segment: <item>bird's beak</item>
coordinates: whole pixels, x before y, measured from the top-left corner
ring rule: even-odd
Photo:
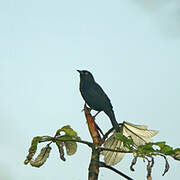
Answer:
[[[81,75],[81,71],[80,70],[76,70],[80,73]]]

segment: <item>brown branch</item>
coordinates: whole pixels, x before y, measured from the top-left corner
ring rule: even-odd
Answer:
[[[90,111],[87,107],[85,103],[84,108],[84,112],[87,122],[89,130],[90,133],[94,144],[100,144],[101,138],[97,128],[97,126],[94,120],[94,118],[90,113]]]
[[[88,170],[89,170],[88,179],[89,180],[96,180],[98,179],[99,171],[99,163],[100,151],[96,148],[92,148],[92,152],[91,159]]]
[[[92,138],[94,146],[91,147],[92,149],[91,161],[90,162],[89,169],[88,180],[96,180],[98,179],[99,171],[99,163],[100,151],[98,147],[97,149],[97,145],[100,145],[101,139],[100,134],[99,134],[97,126],[94,120],[94,117],[90,114],[90,110],[87,107],[85,103],[84,108],[84,112],[87,122],[90,134]]]

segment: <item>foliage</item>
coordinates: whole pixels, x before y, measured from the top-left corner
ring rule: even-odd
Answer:
[[[35,167],[39,167],[43,165],[46,161],[49,156],[51,149],[50,145],[54,140],[56,137],[56,141],[55,141],[59,151],[60,157],[61,160],[65,161],[64,152],[64,147],[66,150],[66,152],[68,156],[70,156],[76,153],[77,149],[77,145],[76,141],[80,140],[80,137],[78,137],[77,133],[68,125],[57,130],[56,134],[54,137],[46,136],[39,137],[41,136],[34,137],[31,143],[31,145],[29,149],[29,152],[24,163],[26,166],[30,161],[31,166]],[[52,141],[46,145],[46,146],[42,148],[39,154],[34,161],[33,158],[37,150],[38,143],[45,142],[48,141]],[[63,135],[61,135],[62,132],[66,133]]]
[[[142,158],[149,163],[147,163],[147,178],[151,176],[152,169],[154,164],[154,158],[159,155],[165,159],[165,167],[163,175],[169,170],[169,164],[167,158],[168,155],[176,160],[180,161],[180,148],[173,148],[163,141],[161,142],[151,142],[150,136],[151,138],[156,132],[152,130],[147,130],[147,127],[145,126],[134,125],[126,123],[123,123],[121,127],[120,133],[115,133],[104,141],[104,147],[98,145],[93,143],[81,140],[81,139],[73,129],[68,125],[61,128],[57,130],[54,137],[48,136],[38,136],[33,138],[28,152],[29,152],[24,163],[26,166],[29,162],[31,166],[36,167],[40,167],[45,163],[49,156],[51,151],[50,144],[55,143],[59,151],[60,159],[65,162],[65,149],[67,155],[70,156],[75,154],[77,150],[77,143],[82,143],[87,145],[92,148],[101,151],[104,156],[106,156],[106,152],[118,153],[120,154],[133,153],[134,157],[130,166],[130,169],[133,171],[138,158]],[[38,143],[48,142],[40,151],[40,152],[34,160],[33,158],[37,151]],[[119,142],[120,148],[112,146],[111,145],[109,149],[106,145],[111,144],[112,141]],[[112,170],[114,168],[108,166],[106,160],[103,166],[108,168]],[[146,133],[139,137],[138,133],[140,134],[142,129]],[[134,131],[134,133],[131,129],[131,126],[139,131]],[[126,137],[123,132],[126,129]],[[141,137],[141,141],[137,140]],[[129,176],[124,175],[125,178]],[[135,132],[138,132],[137,135]],[[100,164],[103,164],[101,161]],[[122,159],[123,155],[121,158]]]
[[[169,167],[170,167],[167,159],[166,156],[170,156],[176,160],[180,161],[180,148],[176,148],[174,149],[170,146],[165,143],[167,142],[153,142],[145,143],[144,145],[136,146],[131,137],[127,137],[119,133],[116,133],[115,135],[122,143],[123,141],[124,146],[132,152],[134,156],[134,158],[132,161],[130,168],[133,172],[134,170],[133,166],[136,164],[138,158],[142,158],[148,162],[147,169],[147,176],[151,176],[152,166],[153,168],[154,162],[154,157],[156,156],[160,156],[164,158],[165,160],[165,168],[163,173],[163,177],[167,171],[168,173]]]

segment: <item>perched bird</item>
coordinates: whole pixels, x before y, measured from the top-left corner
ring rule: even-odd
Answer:
[[[101,87],[96,83],[94,78],[92,74],[88,71],[84,70],[77,70],[80,74],[80,91],[83,98],[90,108],[96,111],[101,112],[99,111],[104,111],[105,113],[110,119],[113,127],[118,133],[120,130],[119,126],[115,118],[114,112],[110,100]]]

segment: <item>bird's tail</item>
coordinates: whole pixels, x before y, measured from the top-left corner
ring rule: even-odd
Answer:
[[[113,128],[117,131],[115,132],[120,132],[120,129],[115,117],[115,115],[113,109],[110,111],[105,111],[106,115],[107,114],[111,121]]]

